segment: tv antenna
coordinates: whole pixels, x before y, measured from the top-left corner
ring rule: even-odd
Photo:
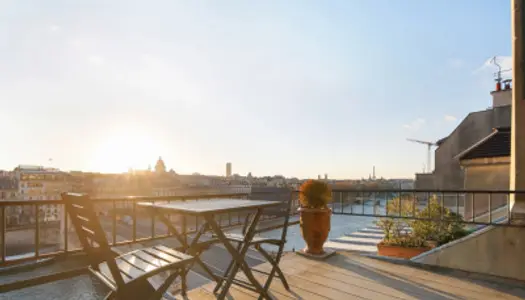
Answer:
[[[501,90],[501,85],[502,81],[505,83],[505,88],[511,87],[510,86],[510,79],[504,80],[502,80],[502,76],[500,75],[504,72],[508,72],[512,70],[513,69],[510,69],[502,70],[502,66],[498,63],[497,58],[497,56],[495,56],[489,61],[498,68],[498,71],[494,73],[496,84],[496,90],[499,91]]]
[[[438,145],[434,142],[425,141],[413,139],[407,139],[407,141],[413,142],[421,144],[427,145],[427,172],[430,173],[431,173],[431,148],[432,146],[436,146]]]

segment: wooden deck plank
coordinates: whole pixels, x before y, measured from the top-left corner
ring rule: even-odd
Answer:
[[[208,300],[216,299],[216,297],[211,293],[207,291],[201,287],[201,288],[194,289],[190,291],[187,293],[187,297],[184,299],[191,300]]]
[[[421,299],[439,300],[448,299],[522,299],[497,289],[497,284],[486,284],[440,273],[435,273],[414,267],[389,263],[351,253],[341,253],[324,261],[311,260],[292,253],[287,253],[282,259],[280,265],[292,290],[288,292],[278,278],[274,278],[270,289],[271,295],[277,299],[374,299],[400,299],[404,300]],[[229,290],[233,299],[253,299],[259,296],[252,292],[235,286]],[[271,264],[265,263],[256,267],[256,269],[268,272],[271,268]],[[266,275],[258,273],[253,273],[262,285],[265,281]],[[241,271],[236,277],[245,281],[247,279]],[[214,282],[205,286],[210,293],[213,289]]]
[[[369,299],[382,299],[386,300],[395,299],[418,299],[418,298],[409,296],[394,289],[378,284],[374,284],[369,281],[360,280],[360,282],[356,282],[358,278],[353,278],[345,275],[323,270],[317,268],[310,271],[306,271],[300,274],[292,275],[314,285],[318,284],[327,286],[333,289],[337,290],[357,296],[363,297]],[[286,271],[283,271],[287,276]]]
[[[295,275],[291,275],[286,278],[291,288],[291,291],[300,295],[304,291],[308,292],[308,294],[313,294],[317,295],[326,299],[368,299],[355,294],[334,289],[327,285],[317,282],[306,280]],[[283,294],[291,294],[283,287],[280,282],[275,282],[270,288],[280,292]],[[310,296],[306,296],[305,299],[310,299]]]
[[[353,254],[345,253],[341,254],[330,259],[329,261],[323,262],[309,260],[302,257],[283,261],[280,266],[286,273],[290,268],[297,273],[306,272],[310,269],[323,270],[337,274],[342,274],[368,281],[369,283],[386,292],[396,291],[420,297],[426,296],[430,293],[437,297],[444,296],[456,295],[460,297],[466,297],[470,299],[486,299],[487,295],[504,299],[520,299],[515,297],[490,288],[484,287],[467,281],[463,281],[455,277],[450,277],[407,266],[395,265]],[[363,276],[363,274],[376,275],[374,276]],[[395,295],[402,298],[400,294]]]
[[[286,277],[289,275],[290,270],[299,269],[292,275],[307,281],[311,281],[315,284],[317,283],[325,285],[338,290],[371,299],[383,299],[387,300],[394,299],[405,299],[410,300],[419,298],[411,296],[392,288],[387,287],[371,280],[367,280],[331,271],[331,270],[322,269],[317,266],[311,267],[313,266],[295,264],[290,266],[286,265],[280,266],[289,268],[283,268]],[[267,272],[271,270],[271,266],[258,266],[257,269]]]
[[[227,294],[227,298],[229,299],[244,300],[248,300],[257,299],[258,295],[253,292],[243,289],[238,288],[234,286],[232,286],[229,290]],[[203,291],[204,290],[211,295],[215,300],[216,296],[213,294],[213,290],[215,287],[215,283],[211,283],[202,287]]]
[[[522,299],[488,287],[454,277],[435,273],[413,267],[400,265],[396,265],[366,257],[358,256],[353,256],[352,259],[355,262],[382,272],[396,276],[402,280],[410,282],[419,286],[433,290],[438,290],[448,294],[453,294],[460,297],[465,297],[469,299],[477,299],[484,300],[488,297],[502,299]]]
[[[351,287],[356,291],[360,291],[359,295],[362,293],[370,295],[376,293],[377,293],[376,297],[379,299],[386,297],[385,299],[419,299],[422,297],[426,296],[425,293],[419,293],[402,288],[395,288],[387,286],[380,281],[363,276],[349,270],[337,268],[330,266],[326,267],[327,264],[302,258],[301,259],[289,260],[291,261],[286,260],[281,263],[281,269],[285,272],[285,276],[292,274],[296,275],[309,277],[313,274],[320,275],[326,277],[326,280],[334,280],[342,282]],[[266,272],[270,270],[271,266],[265,265],[260,265],[255,268]],[[406,292],[412,292],[409,294]]]
[[[291,285],[291,290],[289,291],[286,290],[278,278],[274,278],[270,287],[270,296],[271,296],[277,299],[302,299],[323,300],[330,299],[320,295],[301,288],[297,288]],[[264,284],[266,280],[266,276],[262,274],[257,273],[253,273],[256,279],[262,284]],[[237,278],[245,281],[249,279],[243,274],[245,273],[239,272],[236,277]],[[255,294],[258,298],[258,295],[251,291],[249,291],[240,287],[234,286],[237,289],[251,293]],[[263,264],[266,265],[271,265],[269,264]]]
[[[274,278],[270,287],[270,293],[279,299],[291,298],[292,299],[365,299],[354,294],[335,289],[322,283],[309,281],[294,275],[285,277],[290,285],[290,291],[286,291],[279,278]],[[254,273],[255,277],[263,285],[267,277],[265,275]],[[243,280],[247,280],[244,274],[240,273],[235,277]]]

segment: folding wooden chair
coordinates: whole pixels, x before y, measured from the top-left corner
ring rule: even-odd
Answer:
[[[67,212],[71,219],[81,244],[86,252],[90,263],[89,271],[98,278],[112,290],[105,299],[161,299],[168,288],[176,279],[180,275],[182,279],[182,293],[185,294],[186,290],[185,274],[189,271],[187,267],[193,262],[193,257],[161,245],[146,248],[119,255],[112,251],[109,245],[105,234],[93,208],[93,205],[88,195],[69,193],[63,193],[62,198],[65,203]],[[148,279],[155,275],[168,271],[172,272],[156,291]]]
[[[258,200],[273,200],[282,202],[282,205],[270,208],[264,211],[263,215],[270,217],[274,217],[282,220],[282,229],[280,239],[270,238],[265,238],[258,235],[264,232],[275,230],[280,226],[273,225],[266,227],[258,227],[256,231],[256,235],[248,245],[253,246],[272,266],[270,273],[255,269],[250,270],[264,274],[268,276],[266,282],[263,287],[267,292],[274,277],[278,277],[281,281],[284,287],[288,290],[290,289],[285,277],[279,266],[279,263],[284,249],[292,204],[293,197],[292,190],[285,188],[280,188],[275,190],[271,194],[267,192],[257,193],[252,193],[249,199]],[[249,221],[250,216],[247,216],[242,230],[242,234],[226,234],[229,241],[238,243],[239,250],[245,242],[245,236]],[[274,256],[269,253],[263,247],[264,244],[276,246],[278,249]],[[214,290],[215,293],[219,291],[225,279],[220,279]],[[226,277],[233,267],[234,261],[232,260],[222,278]],[[270,194],[274,199],[269,199]],[[259,298],[262,299],[262,294]]]

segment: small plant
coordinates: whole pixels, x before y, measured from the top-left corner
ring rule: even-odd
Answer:
[[[466,236],[468,233],[461,222],[462,218],[461,216],[440,205],[439,201],[435,195],[429,199],[429,204],[422,210],[417,212],[417,216],[422,219],[426,218],[430,220],[415,220],[410,223],[414,234],[428,241],[435,241],[439,245],[441,245],[462,237]]]
[[[465,236],[468,234],[461,222],[462,218],[461,216],[440,205],[438,198],[435,195],[430,198],[427,206],[423,210],[418,209],[417,200],[411,196],[404,196],[392,199],[387,205],[387,215],[392,217],[396,216],[401,218],[382,218],[378,221],[376,221],[376,225],[383,230],[385,236],[382,243],[386,245],[392,245],[404,247],[426,247],[428,242],[434,242],[441,245]],[[401,217],[415,217],[420,218],[415,220],[405,219]],[[411,228],[411,233],[407,230]]]
[[[384,244],[395,245],[398,243],[406,244],[411,242],[409,241],[410,237],[408,234],[407,229],[409,226],[408,222],[404,219],[400,218],[382,218],[375,222],[378,227],[382,229],[385,236],[383,242]],[[386,209],[389,216],[406,217],[413,214],[414,200],[416,199],[401,196],[393,199],[387,203]]]
[[[408,234],[400,237],[394,238],[387,240],[383,241],[384,246],[385,245],[398,246],[410,248],[411,247],[415,248],[419,248],[428,246],[425,240],[419,238],[413,235]]]
[[[331,189],[327,183],[323,181],[317,180],[308,180],[302,184],[300,188],[300,192],[299,199],[302,207],[308,208],[323,209],[327,208],[327,204],[332,201]]]

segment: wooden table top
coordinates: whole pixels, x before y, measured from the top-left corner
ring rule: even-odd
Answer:
[[[155,208],[177,213],[193,215],[199,215],[212,214],[225,213],[237,211],[264,208],[278,206],[282,203],[278,201],[258,200],[230,199],[218,198],[216,199],[212,199],[193,201],[179,201],[168,203],[139,202],[138,205],[144,207]]]

